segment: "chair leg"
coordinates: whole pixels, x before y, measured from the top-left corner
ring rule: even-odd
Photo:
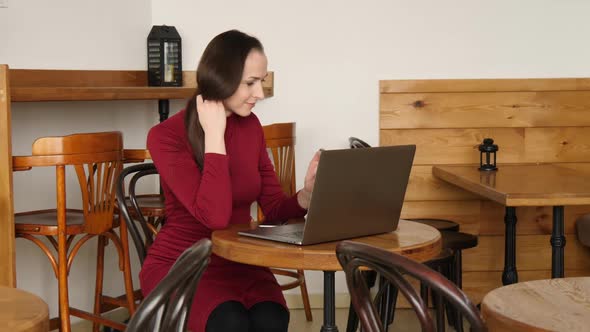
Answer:
[[[101,315],[102,297],[103,286],[104,266],[104,251],[106,243],[106,238],[102,235],[98,236],[97,254],[96,277],[95,288],[94,301],[94,315]],[[93,321],[93,332],[99,332],[100,325],[97,321]]]
[[[454,266],[455,272],[454,270],[455,281],[458,288],[462,289],[462,254],[461,250],[456,250],[454,254]],[[454,326],[457,332],[463,332],[463,320],[461,314],[459,310],[454,310]]]
[[[301,281],[300,287],[302,298],[305,313],[307,322],[308,321],[312,321],[313,320],[309,297],[306,285],[305,277],[304,272],[303,270],[297,270],[298,273],[301,277],[302,283]]]
[[[120,237],[123,250],[124,264],[124,272],[123,270],[127,301],[129,306],[129,310],[130,316],[134,314],[136,309],[135,304],[134,292],[133,285],[131,268],[130,263],[130,257],[128,237],[127,231],[127,227],[122,217],[121,219],[120,226]],[[307,296],[307,289],[306,294]]]
[[[70,315],[69,305],[68,284],[67,256],[66,239],[66,235],[65,232],[58,235],[58,280],[59,302],[60,330],[62,332],[71,332]]]
[[[435,310],[436,318],[437,331],[440,332],[445,332],[445,307],[443,299],[441,295],[436,292],[432,292],[433,300],[433,306]]]
[[[349,310],[348,317],[346,332],[352,332],[356,331],[359,323],[359,319],[357,314],[353,306],[352,301],[349,306]]]
[[[352,301],[349,306],[349,312],[347,325],[346,332],[352,332],[356,331],[358,327],[359,321],[358,315],[354,309]],[[361,271],[362,274],[369,290],[376,284],[377,274],[375,271]]]

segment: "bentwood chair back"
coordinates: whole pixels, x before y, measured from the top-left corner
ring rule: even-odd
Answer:
[[[179,257],[168,273],[142,302],[128,324],[126,332],[141,332],[145,331],[164,332],[185,332],[194,296],[199,281],[208,264],[211,251],[211,243],[209,239],[202,239],[184,251]]]
[[[460,289],[442,275],[423,264],[391,252],[365,244],[351,241],[342,241],[336,248],[337,257],[345,273],[348,287],[354,308],[359,315],[364,332],[382,332],[386,330],[372,299],[360,268],[368,268],[375,271],[382,276],[401,293],[411,305],[419,320],[423,331],[428,332],[436,331],[434,322],[429,312],[428,307],[420,295],[414,288],[407,277],[414,278],[428,287],[462,315],[470,323],[472,331],[487,331],[486,327],[478,309]]]
[[[117,181],[116,195],[120,213],[123,219],[126,224],[137,251],[140,262],[142,265],[146,257],[148,249],[158,232],[157,225],[150,221],[145,209],[141,204],[140,198],[143,197],[136,194],[136,189],[138,181],[143,178],[153,175],[159,175],[153,163],[144,163],[125,167],[121,173]],[[127,190],[125,190],[128,177],[131,177]]]

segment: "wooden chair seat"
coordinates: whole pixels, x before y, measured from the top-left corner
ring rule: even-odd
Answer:
[[[49,235],[57,235],[58,230],[57,219],[57,210],[53,209],[49,210],[41,210],[15,214],[15,232],[20,233],[25,232],[30,234]],[[80,234],[84,232],[84,216],[82,210],[68,209],[66,211],[66,234],[71,235],[76,234]]]
[[[165,214],[165,207],[164,198],[162,195],[154,194],[146,194],[144,195],[137,195],[136,198],[138,204],[144,217],[149,218],[155,217],[153,218],[163,217]],[[132,207],[129,197],[126,198],[126,203],[133,216],[134,210]]]

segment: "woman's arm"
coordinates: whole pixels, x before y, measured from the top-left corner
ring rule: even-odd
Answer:
[[[228,160],[227,155],[215,153],[206,153],[204,159],[204,165],[202,174],[198,168],[188,144],[182,136],[165,127],[157,126],[149,131],[147,145],[154,163],[162,179],[176,197],[194,218],[210,229],[222,229],[227,227],[232,211],[232,198]]]
[[[205,133],[205,151],[202,171],[198,169],[183,126],[179,128],[170,128],[160,124],[149,131],[147,144],[157,169],[163,180],[175,196],[192,215],[205,226],[211,229],[222,229],[227,227],[232,213],[232,195],[228,161],[226,154],[224,137],[226,124],[226,117],[225,110],[221,102],[213,101],[204,101],[200,95],[197,98],[197,110],[199,117],[199,121]]]

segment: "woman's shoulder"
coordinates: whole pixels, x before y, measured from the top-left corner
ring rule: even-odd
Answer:
[[[148,131],[147,142],[148,150],[162,144],[166,144],[172,142],[180,143],[186,141],[186,132],[184,124],[184,116],[186,111],[182,110],[164,121],[154,126]]]

